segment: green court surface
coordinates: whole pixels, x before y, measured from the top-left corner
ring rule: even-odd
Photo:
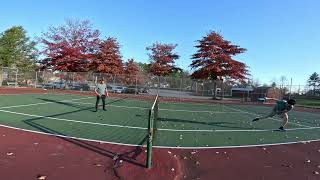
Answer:
[[[275,130],[281,125],[281,120],[277,117],[253,123],[251,121],[254,117],[265,115],[271,111],[271,107],[242,105],[204,104],[161,102],[160,98],[159,111],[159,116],[156,122],[157,128],[153,145],[159,147],[203,148],[222,147],[229,147],[250,146],[272,144],[291,143],[305,141],[320,140],[320,114],[304,112],[293,111],[289,113],[289,122],[286,133]],[[94,112],[95,97],[90,97],[74,95],[44,94],[35,94],[33,95],[4,95],[0,96],[0,125],[7,126],[32,131],[84,139],[107,142],[116,144],[137,145],[146,145],[148,134],[148,123],[149,111],[153,102],[114,98],[107,99],[107,111],[102,111]]]

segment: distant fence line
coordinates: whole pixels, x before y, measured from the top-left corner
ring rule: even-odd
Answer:
[[[162,96],[188,98],[211,98],[214,93],[214,82],[217,86],[216,92],[218,97],[235,99],[237,98],[244,101],[249,101],[256,100],[261,97],[268,96],[268,93],[275,94],[275,89],[279,90],[278,94],[280,93],[282,97],[290,95],[301,96],[319,96],[320,92],[318,88],[313,92],[313,88],[306,85],[285,85],[277,86],[270,90],[258,91],[257,88],[243,88],[235,87],[232,83],[219,81],[193,79],[189,77],[181,77],[145,75],[140,74],[134,76],[125,74],[115,75],[103,73],[83,72],[62,72],[42,71],[22,72],[16,69],[2,68],[0,71],[0,85],[5,86],[13,86],[17,87],[21,86],[25,86],[37,88],[47,88],[83,90],[93,90],[98,79],[102,78],[106,80],[108,85],[109,90],[120,93],[132,93],[134,94],[143,93],[151,95],[158,93]]]

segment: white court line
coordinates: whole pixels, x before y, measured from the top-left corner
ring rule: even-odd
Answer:
[[[176,112],[181,112],[198,113],[207,113],[220,114],[224,114],[235,113],[238,114],[243,112],[234,111],[236,112],[229,112],[213,111],[193,111],[189,110],[173,109],[164,109],[160,108],[159,110],[163,111]],[[143,109],[141,110],[152,109],[150,108],[139,107],[125,106],[120,106],[108,104],[106,104],[106,106],[122,108],[133,109]],[[75,102],[78,104],[86,104],[91,105],[94,103]]]
[[[282,143],[275,143],[265,144],[249,145],[221,146],[212,146],[196,147],[186,146],[182,147],[172,146],[153,146],[153,148],[166,149],[184,149],[188,150],[197,149],[212,149],[239,148],[243,148],[262,147],[270,146],[285,145],[296,144],[310,142],[316,142],[320,141],[320,139],[311,139],[313,140],[295,141],[288,142]],[[3,125],[0,124],[0,127],[3,127],[16,130],[33,133],[45,135],[50,136],[66,138],[71,139],[81,140],[90,142],[105,143],[115,145],[128,146],[133,147],[131,146],[138,147],[146,147],[146,145],[142,145],[125,143],[112,142],[92,139],[82,138],[72,136],[68,136],[56,134],[30,130],[19,128]]]
[[[246,111],[237,109],[235,108],[230,107],[226,106],[225,107],[230,109],[233,110],[241,112],[248,114],[254,115],[257,116],[261,116],[259,114]],[[290,124],[294,124],[298,126],[310,128],[314,128],[313,127],[305,125],[299,124],[293,122],[289,122]],[[283,121],[273,118],[269,118],[271,119],[278,122],[282,122]]]
[[[4,107],[0,107],[0,109],[6,109],[20,107],[25,107],[32,106],[41,105],[48,104],[57,103],[55,102],[45,102],[41,103],[37,103],[29,104],[20,105],[10,106]],[[92,97],[86,97],[86,98],[70,99],[71,100],[56,101],[59,102],[70,102],[80,100],[94,98]]]
[[[21,113],[12,111],[0,110],[0,112],[3,112],[13,114],[22,115],[31,117],[42,118],[52,119],[57,121],[61,121],[72,122],[86,124],[95,125],[99,125],[113,127],[125,128],[136,129],[141,129],[146,130],[149,128],[137,127],[130,126],[116,125],[110,124],[98,123],[82,121],[68,119],[60,118],[56,118],[48,116],[35,115],[31,114]]]
[[[137,109],[148,110],[152,108],[138,107],[124,106],[111,105],[111,104],[106,103],[107,108],[108,106],[113,107],[123,108],[130,109]],[[79,102],[74,102],[77,104],[81,104],[92,105],[95,103],[89,103]]]
[[[113,124],[98,123],[82,121],[75,120],[69,119],[60,118],[56,118],[48,116],[44,116],[29,114],[16,112],[12,111],[0,110],[0,112],[3,112],[13,114],[22,115],[32,117],[43,118],[52,119],[58,121],[62,121],[79,123],[86,124],[94,125],[98,125],[112,127],[124,128],[133,129],[147,130],[148,128],[132,126],[117,125]],[[182,132],[256,132],[271,131],[275,131],[275,129],[271,129],[259,130],[253,129],[233,130],[208,130],[184,129],[163,129],[159,128],[158,130],[163,131]],[[297,128],[287,129],[288,131],[297,130],[302,130],[319,129],[320,127],[312,127],[308,128]]]
[[[218,114],[216,113],[221,114],[238,113],[236,114],[241,113],[243,112],[236,112],[238,111],[234,112],[230,112],[214,111],[195,111],[189,110],[173,109],[161,109],[163,108],[159,109],[160,110],[172,112],[182,112],[197,113],[209,113]]]

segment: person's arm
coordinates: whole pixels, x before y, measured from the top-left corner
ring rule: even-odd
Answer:
[[[97,88],[96,86],[94,90],[96,95],[99,96],[101,95],[97,92]]]
[[[107,97],[109,97],[109,95],[108,90],[106,85],[105,92]]]

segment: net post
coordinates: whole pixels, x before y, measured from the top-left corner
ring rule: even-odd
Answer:
[[[152,148],[153,132],[153,120],[154,116],[152,108],[150,111],[149,109],[149,114],[148,129],[148,133],[147,150],[146,167],[149,169],[151,169],[152,159]]]

